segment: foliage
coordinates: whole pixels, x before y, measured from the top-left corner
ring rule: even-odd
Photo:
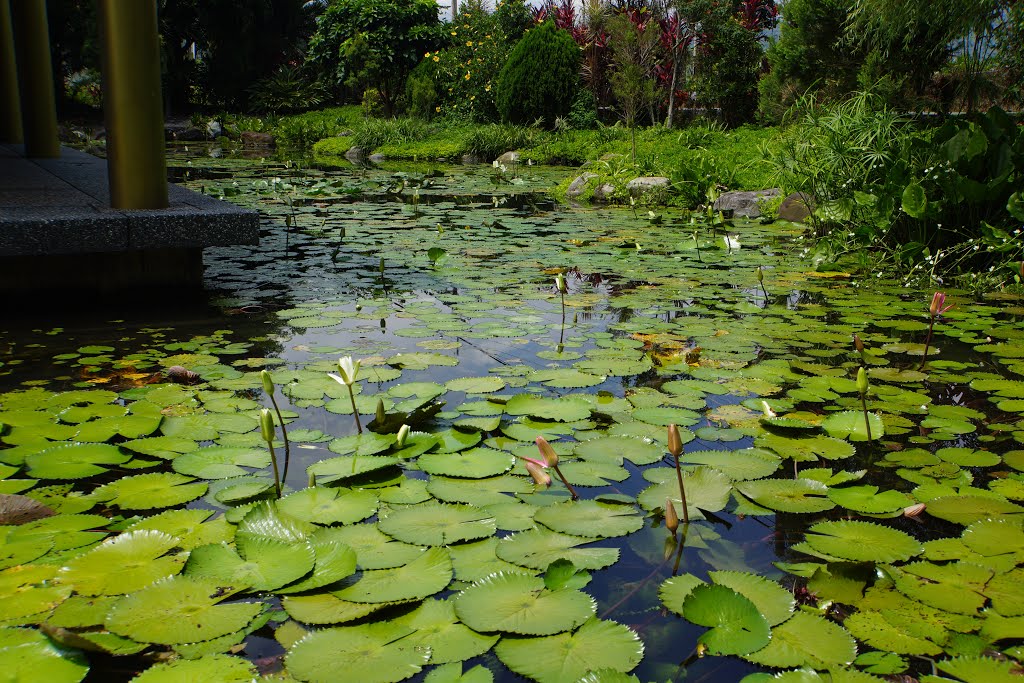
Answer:
[[[543,137],[543,132],[535,128],[524,126],[501,124],[490,125],[473,127],[464,138],[464,152],[485,159],[493,159],[508,151],[529,149],[536,145],[538,140]]]
[[[283,64],[268,76],[259,80],[248,89],[250,107],[257,112],[284,113],[321,108],[331,100],[331,88],[309,68],[303,65]]]
[[[513,49],[506,64],[500,73],[497,84],[498,91],[496,104],[503,120],[520,124],[542,120],[546,126],[552,127],[556,119],[566,115],[570,109],[578,82],[579,52],[576,44],[567,33],[557,30],[552,22],[545,22],[528,31]]]
[[[271,116],[262,118],[249,116],[235,116],[225,115],[222,119],[227,131],[235,135],[245,131],[267,132],[273,134],[279,144],[292,147],[310,147],[318,140],[333,137],[356,126],[361,119],[360,109],[355,106],[344,106],[286,116]]]
[[[436,114],[454,117],[464,120],[485,122],[499,119],[496,104],[496,76],[504,66],[513,47],[530,23],[530,15],[522,0],[499,3],[493,12],[486,11],[482,2],[471,2],[462,6],[458,20],[445,27],[447,46],[433,53],[428,53],[411,75],[407,88],[407,99],[412,113],[429,119]]]
[[[386,114],[395,113],[398,96],[404,92],[406,77],[425,53],[433,50],[441,37],[436,2],[432,0],[332,0],[317,18],[317,26],[309,45],[309,59],[328,73],[335,83],[361,95],[368,88],[378,89]]]
[[[783,145],[767,155],[776,168],[779,184],[789,191],[800,191],[815,197],[818,205],[813,217],[819,235],[832,235],[822,246],[822,259],[848,236],[862,248],[880,247],[901,267],[929,277],[943,259],[945,267],[1012,267],[1011,261],[1020,257],[1021,245],[1007,232],[1017,224],[1007,207],[1024,165],[1021,129],[1001,110],[994,109],[976,121],[951,119],[936,129],[919,128],[884,105],[877,96],[863,93],[839,104],[818,106],[811,97],[804,102],[806,114],[787,133]]]
[[[655,100],[655,79],[653,69],[659,59],[660,31],[656,22],[638,12],[615,15],[607,24],[612,46],[613,70],[610,76],[610,85],[618,104],[619,112],[626,126],[630,129],[633,142],[632,154],[634,162],[636,157],[635,130],[638,114]]]
[[[411,118],[404,117],[393,119],[366,119],[356,129],[351,139],[351,145],[357,146],[368,152],[384,145],[415,141],[424,137],[427,131],[427,125],[422,121]]]

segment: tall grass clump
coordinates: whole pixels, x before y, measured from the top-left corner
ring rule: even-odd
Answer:
[[[428,125],[423,121],[412,118],[382,119],[366,119],[355,129],[352,139],[353,145],[359,147],[368,152],[385,145],[393,145],[416,141],[426,137],[429,133]]]
[[[490,124],[473,128],[464,139],[464,152],[485,158],[494,158],[507,151],[533,148],[544,136],[543,131],[526,126],[514,125]]]

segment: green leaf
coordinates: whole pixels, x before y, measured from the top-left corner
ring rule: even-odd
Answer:
[[[576,567],[582,569],[596,570],[612,565],[618,560],[619,552],[616,548],[579,548],[595,539],[575,537],[539,528],[511,535],[500,540],[496,552],[498,557],[514,564],[538,570],[544,570],[552,563],[560,559],[568,560]]]
[[[378,505],[378,498],[373,492],[362,489],[351,489],[312,487],[287,495],[276,503],[281,511],[298,519],[322,525],[343,524],[353,524],[369,517],[376,513]]]
[[[712,571],[708,574],[715,584],[730,588],[753,602],[770,626],[775,626],[783,622],[792,615],[795,603],[792,594],[777,583],[757,575],[743,572],[729,571]]]
[[[279,594],[303,592],[335,583],[353,574],[356,569],[356,553],[341,540],[344,536],[343,530],[336,528],[326,528],[315,531],[309,540],[315,555],[313,571],[306,578],[275,591]]]
[[[408,638],[431,653],[430,664],[440,664],[463,661],[482,655],[498,641],[499,636],[478,633],[459,621],[452,600],[427,599],[412,612],[394,619],[394,623],[411,628],[414,632]]]
[[[88,662],[80,651],[57,647],[48,637],[38,630],[18,628],[0,628],[0,656],[4,663],[4,675],[12,681],[46,681],[46,683],[77,683],[83,679],[89,671]]]
[[[1007,211],[1018,221],[1024,221],[1024,195],[1020,192],[1013,192],[1008,199],[1006,207]]]
[[[123,452],[116,446],[97,443],[69,443],[50,447],[28,456],[25,460],[28,476],[43,479],[81,479],[104,473],[108,469],[102,465],[122,464],[130,460],[131,456]]]
[[[499,475],[511,469],[515,463],[515,458],[507,452],[486,448],[473,448],[473,449],[456,453],[445,452],[431,453],[421,456],[416,463],[420,469],[430,474],[455,477],[474,478],[484,478]]]
[[[177,506],[194,500],[204,495],[209,487],[205,482],[196,482],[190,477],[174,473],[151,473],[128,477],[124,477],[96,489],[93,494],[94,498],[125,509],[144,510]]]
[[[610,669],[624,673],[633,669],[643,658],[644,647],[634,631],[624,626],[610,621],[604,621],[594,618],[588,621],[575,632],[543,637],[504,637],[495,648],[498,658],[512,671],[541,683],[562,683],[578,681],[590,672],[601,669]]]
[[[834,502],[847,509],[868,514],[882,514],[895,512],[916,502],[908,496],[895,490],[889,490],[879,493],[879,486],[862,486],[828,489],[828,495]]]
[[[223,479],[247,475],[250,471],[242,468],[254,468],[261,469],[271,465],[270,453],[265,449],[244,448],[215,446],[196,450],[179,456],[173,460],[172,465],[176,472],[205,479]]]
[[[125,594],[139,590],[159,580],[179,573],[186,559],[185,555],[163,557],[166,553],[177,545],[176,538],[160,531],[138,530],[124,533],[106,541],[74,559],[60,570],[59,581],[73,587],[78,594],[88,596]],[[117,571],[110,571],[115,566]]]
[[[536,521],[557,532],[579,536],[604,538],[627,535],[643,527],[643,520],[632,506],[607,504],[591,500],[583,501],[567,501],[541,508],[533,517]]]
[[[297,680],[312,683],[332,683],[338,680],[339,672],[344,672],[344,678],[362,683],[395,683],[415,675],[431,659],[429,650],[417,647],[414,641],[406,637],[412,632],[410,628],[393,623],[373,623],[356,626],[331,628],[309,633],[290,649],[285,660],[288,673]]]
[[[692,623],[711,628],[698,640],[706,646],[710,654],[722,655],[733,654],[747,654],[763,648],[770,641],[770,627],[753,602],[728,587],[717,585],[701,585],[693,588],[684,601],[682,609],[684,617]]]
[[[220,605],[216,604],[230,594],[230,588],[226,591],[222,583],[178,575],[162,580],[123,598],[113,607],[105,623],[110,631],[137,641],[170,645],[211,639],[240,630],[264,608],[261,604],[243,603]]]
[[[867,522],[857,521],[835,521],[833,522],[821,522],[810,527],[805,537],[807,544],[822,553],[855,561],[884,562],[904,561],[920,553],[924,549],[917,541],[904,532]]]
[[[459,541],[485,538],[495,533],[496,529],[494,518],[484,510],[470,505],[454,505],[432,501],[423,504],[407,506],[391,511],[389,515],[378,522],[379,529],[390,536],[405,542],[441,546]]]
[[[552,591],[547,589],[542,578],[514,573],[500,573],[488,576],[475,583],[457,596],[454,601],[455,611],[461,621],[476,631],[499,631],[528,635],[548,635],[573,629],[588,620],[596,611],[596,604],[591,597],[579,591],[566,589]]]
[[[518,394],[506,402],[505,411],[508,415],[517,416],[527,415],[537,418],[568,422],[586,419],[591,414],[591,404],[583,398],[574,396],[568,396],[560,398],[547,398],[529,394]]]
[[[750,661],[775,668],[808,667],[819,669],[850,665],[857,653],[856,643],[851,635],[839,625],[818,616],[798,611],[787,621],[773,628],[769,644],[760,650],[742,656]]]
[[[247,586],[256,591],[271,591],[298,580],[312,569],[314,564],[314,551],[308,543],[288,543],[260,536],[244,535],[238,539],[238,553],[226,544],[200,546],[191,552],[186,569],[186,575],[220,581],[237,586]]]
[[[701,466],[683,473],[683,479],[690,519],[705,519],[700,510],[715,512],[724,509],[729,500],[732,486],[728,477],[716,469],[705,466]],[[637,498],[639,505],[649,511],[662,508],[667,497],[680,508],[681,517],[681,497],[674,467],[645,470],[644,477],[656,483],[642,491]]]
[[[868,441],[868,436],[864,413],[856,411],[842,411],[844,412],[830,414],[822,423],[823,429],[832,437],[854,441]],[[867,420],[870,425],[870,439],[879,440],[884,434],[884,425],[881,417],[869,411]]]
[[[192,660],[182,659],[165,663],[161,663],[151,667],[132,679],[133,683],[188,683],[192,681],[211,681],[215,680],[219,683],[249,683],[258,675],[253,665],[245,659],[222,654],[214,654]]]
[[[1011,518],[1024,512],[1024,507],[1015,504],[998,498],[983,497],[975,495],[958,495],[954,496],[942,496],[927,502],[927,513],[934,517],[959,524],[966,525],[985,519]]]
[[[763,507],[781,512],[802,513],[820,512],[831,509],[836,505],[828,498],[829,488],[820,482],[808,479],[801,478],[795,480],[775,479],[740,482],[736,484],[736,490]]]
[[[370,570],[364,572],[353,580],[346,580],[347,586],[333,592],[336,596],[344,600],[367,603],[396,602],[421,599],[441,591],[450,583],[453,574],[451,558],[446,548],[428,548],[416,559],[404,566],[392,569]]]

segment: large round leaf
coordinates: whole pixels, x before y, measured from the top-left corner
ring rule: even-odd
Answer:
[[[434,547],[425,551],[416,559],[404,566],[390,569],[364,571],[358,578],[348,582],[347,586],[333,593],[343,600],[366,603],[394,602],[421,599],[439,592],[448,586],[453,576],[452,564],[448,551],[444,548]]]
[[[459,621],[452,600],[427,599],[418,608],[406,615],[394,619],[393,623],[409,627],[415,632],[408,638],[431,653],[430,664],[438,664],[468,660],[481,655],[491,648],[498,640],[499,636],[478,633]]]
[[[307,577],[297,582],[276,590],[278,594],[296,593],[311,590],[337,582],[353,574],[356,569],[356,553],[342,541],[343,530],[338,528],[317,529],[311,536],[309,542],[315,553],[314,569]]]
[[[547,590],[543,578],[513,573],[499,573],[485,577],[462,592],[455,600],[455,612],[464,623],[476,631],[499,631],[529,635],[547,635],[573,629],[589,619],[595,613],[596,605],[590,596],[575,590]]]
[[[708,574],[715,584],[730,588],[752,601],[770,626],[777,625],[788,619],[793,612],[795,602],[791,593],[779,584],[764,577],[749,573],[734,571],[712,571]]]
[[[643,520],[633,506],[603,503],[591,500],[583,501],[566,501],[539,509],[534,516],[535,520],[555,531],[572,535],[603,538],[626,535],[642,528]]]
[[[705,519],[700,510],[715,512],[724,509],[729,500],[732,485],[728,477],[716,469],[705,466],[701,466],[683,473],[683,480],[690,520]],[[656,484],[645,489],[637,497],[638,502],[644,509],[651,511],[664,507],[666,498],[671,499],[681,509],[681,497],[675,470],[671,468],[658,468],[645,471],[643,476]]]
[[[297,680],[312,683],[334,683],[341,678],[362,683],[395,683],[415,675],[430,660],[430,652],[407,637],[412,631],[408,627],[385,622],[346,627],[338,627],[311,632],[292,646],[286,658],[286,667],[289,674]]]
[[[0,656],[4,664],[4,676],[10,681],[44,681],[48,683],[77,683],[85,677],[89,670],[87,661],[78,650],[63,649],[56,646],[48,637],[38,630],[18,628],[0,628]]]
[[[644,648],[636,633],[623,625],[593,618],[574,632],[542,637],[504,637],[495,648],[498,658],[512,671],[541,683],[562,683],[579,681],[590,672],[603,669],[625,672],[632,670],[643,658]]]
[[[744,658],[756,663],[777,668],[800,667],[824,668],[850,665],[857,653],[856,644],[852,636],[839,625],[818,616],[798,611],[787,621],[771,630],[771,640],[767,646],[755,652],[744,655]]]
[[[726,586],[714,585],[699,585],[694,588],[684,600],[682,610],[685,618],[695,624],[711,628],[698,640],[705,645],[711,654],[747,654],[763,648],[770,640],[770,627],[753,602]]]
[[[158,582],[123,598],[113,607],[105,623],[110,631],[137,641],[171,645],[211,639],[241,630],[264,608],[261,604],[245,603],[217,605],[227,594],[222,583],[178,575]]]
[[[796,480],[776,479],[738,482],[735,489],[763,507],[780,512],[801,513],[821,512],[835,507],[835,503],[828,498],[828,487],[818,481],[801,478]]]
[[[497,546],[496,553],[499,558],[518,565],[538,570],[544,570],[553,562],[560,559],[569,560],[576,568],[596,570],[612,565],[618,560],[619,552],[617,548],[580,548],[579,546],[592,542],[594,539],[566,535],[545,529],[539,528],[518,533],[501,539]]]
[[[639,466],[652,464],[660,461],[666,456],[666,452],[661,445],[640,438],[625,436],[607,436],[583,441],[577,444],[572,454],[585,460],[622,465],[623,458]]]
[[[146,670],[138,676],[132,679],[132,683],[190,683],[194,681],[216,681],[220,683],[249,683],[256,678],[255,667],[245,659],[221,654],[215,654],[195,659],[184,659],[158,664]]]
[[[868,522],[845,520],[818,523],[809,528],[805,538],[806,543],[812,548],[825,554],[849,560],[871,562],[889,562],[904,561],[920,553],[923,549],[919,542],[904,532]]]
[[[507,401],[505,408],[506,413],[513,416],[521,416],[525,415],[537,418],[567,422],[572,422],[585,419],[590,416],[591,406],[587,400],[581,397],[569,396],[558,398],[549,398],[528,394],[518,394]]]
[[[680,457],[683,464],[707,465],[721,471],[734,481],[751,480],[767,477],[776,471],[780,465],[780,458],[770,451],[759,448],[747,448],[749,449],[699,451],[687,453]]]
[[[116,446],[99,443],[70,443],[50,447],[26,457],[27,473],[30,477],[45,479],[77,479],[89,477],[104,473],[108,469],[102,465],[115,465],[127,462],[132,457]]]
[[[362,569],[383,569],[401,566],[419,557],[427,549],[422,546],[400,542],[381,532],[375,524],[359,524],[355,525],[332,529],[331,539],[344,543],[356,552],[358,565]]]
[[[344,489],[320,487],[310,487],[288,495],[278,501],[278,509],[296,518],[321,525],[342,524],[351,524],[370,517],[377,511],[378,503],[377,496],[371,491],[360,489]]]
[[[93,497],[125,509],[142,510],[171,507],[183,504],[200,497],[206,493],[208,486],[205,482],[196,482],[191,478],[177,473],[151,473],[122,478],[96,489]]]
[[[475,448],[454,453],[448,452],[429,453],[420,457],[417,462],[420,469],[430,474],[454,477],[471,478],[475,479],[495,476],[503,473],[511,469],[515,463],[515,457],[506,452],[487,448]]]
[[[868,441],[868,425],[870,425],[870,439],[875,440],[880,439],[884,434],[884,425],[881,417],[873,412],[868,412],[866,421],[863,412],[853,411],[843,411],[843,412],[831,414],[822,422],[822,426],[831,437],[856,441]]]
[[[396,509],[377,523],[380,530],[397,539],[405,542],[441,546],[460,541],[484,538],[495,533],[496,527],[494,517],[482,509],[468,505],[456,505],[432,502]]]
[[[287,543],[269,538],[254,536],[243,536],[238,539],[239,553],[226,544],[207,545],[199,547],[192,551],[186,569],[186,575],[221,581],[231,585],[248,587],[255,591],[270,591],[292,582],[307,574],[314,566],[314,551],[308,543]]]
[[[90,596],[126,594],[139,590],[159,580],[179,573],[186,559],[186,555],[163,556],[177,545],[176,538],[160,531],[140,530],[127,532],[106,541],[74,559],[61,569],[59,576],[60,581],[74,587],[77,594]]]
[[[243,468],[254,468],[261,469],[271,465],[269,450],[263,449],[215,446],[196,450],[183,454],[174,459],[172,463],[174,470],[180,473],[206,479],[223,479],[246,475],[251,471]]]

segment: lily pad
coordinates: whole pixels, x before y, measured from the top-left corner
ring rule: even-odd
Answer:
[[[591,597],[579,591],[569,589],[547,590],[544,579],[516,573],[499,573],[485,577],[459,594],[454,601],[455,612],[461,621],[476,631],[498,631],[528,635],[548,635],[573,629],[588,620],[595,612],[596,604]]]

